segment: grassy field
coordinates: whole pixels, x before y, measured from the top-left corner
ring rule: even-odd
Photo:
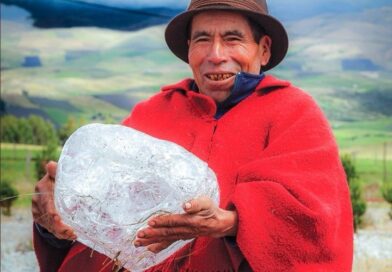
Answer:
[[[370,121],[346,122],[337,122],[333,123],[333,130],[339,146],[341,154],[350,154],[356,166],[359,177],[362,182],[365,189],[364,195],[367,200],[381,200],[380,188],[383,182],[392,182],[392,117],[387,118],[381,118]]]
[[[1,162],[1,181],[9,181],[19,193],[18,197],[14,203],[15,207],[28,207],[31,203],[31,194],[34,193],[34,187],[37,180],[34,159],[33,161],[34,156],[42,150],[42,146],[11,144],[1,143],[1,154],[0,158]]]

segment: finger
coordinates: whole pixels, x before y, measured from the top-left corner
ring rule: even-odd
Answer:
[[[76,239],[76,235],[73,229],[68,225],[63,222],[58,214],[53,216],[52,215],[50,227],[51,232],[58,238],[61,239],[69,239],[74,240]]]
[[[174,228],[158,228],[160,229],[149,228],[142,230],[137,233],[137,236],[135,241],[135,245],[143,246],[168,240],[182,240],[191,239],[196,237],[200,235],[200,231],[196,228],[182,227],[178,227]]]
[[[61,218],[57,211],[54,203],[53,194],[53,183],[46,180],[46,182],[44,181],[38,186],[42,187],[37,191],[41,191],[41,196],[37,200],[32,203],[32,210],[34,221],[42,226],[52,233],[57,237],[63,239],[75,239],[75,235],[72,228],[64,223]]]
[[[32,213],[33,219],[35,222],[39,222],[38,221],[42,215],[43,214],[41,210],[39,204],[38,206],[37,202],[32,202]]]
[[[58,239],[72,240],[76,240],[77,238],[76,234],[74,233],[73,229],[68,226],[65,225],[65,227],[61,229],[60,228],[57,232],[53,233]]]
[[[38,223],[44,227],[49,230],[55,229],[56,225],[61,226],[61,219],[58,219],[58,214],[54,207],[54,205],[53,201],[47,198],[42,198],[40,203],[39,203],[35,206],[37,210],[33,209],[33,212],[34,220]]]
[[[73,229],[69,226],[60,221],[56,220],[56,217],[52,217],[48,216],[47,218],[43,217],[42,221],[41,219],[36,222],[46,229],[56,237],[59,239],[75,240],[77,237]]]
[[[51,161],[46,164],[46,170],[50,178],[53,180],[55,179],[57,167],[57,163],[53,161]]]
[[[211,199],[205,196],[203,196],[195,199],[193,199],[185,203],[184,202],[183,208],[186,213],[191,214],[197,213],[204,210],[209,210],[213,208],[214,208],[215,205]]]
[[[192,219],[189,215],[185,214],[172,214],[168,215],[161,215],[154,217],[148,221],[148,225],[151,227],[156,228],[167,227],[171,227],[188,226],[193,225]]]
[[[153,244],[162,243],[166,241],[173,241],[188,240],[193,239],[198,237],[194,235],[189,235],[183,234],[185,235],[177,235],[161,237],[145,238],[147,239],[142,238],[138,238],[134,241],[134,245],[135,247],[139,247],[143,246],[145,247]]]
[[[53,217],[53,225],[57,232],[65,235],[69,235],[70,236],[75,235],[74,231],[72,227],[64,223],[59,215],[58,214]]]
[[[32,198],[32,211],[33,217],[35,221],[39,221],[43,215],[47,215],[48,213],[47,208],[48,204],[51,200],[51,194],[54,194],[50,191],[53,189],[53,185],[49,178],[49,174],[47,174],[36,184],[35,189],[35,193]]]
[[[174,241],[164,241],[164,242],[153,244],[147,247],[148,250],[154,253],[157,253],[165,249],[171,245]]]

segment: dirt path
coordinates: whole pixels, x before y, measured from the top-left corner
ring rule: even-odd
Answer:
[[[32,238],[32,221],[30,209],[12,209],[13,215],[9,217],[1,215],[1,272],[37,272],[39,271],[33,250],[31,236]]]
[[[388,215],[389,207],[386,203],[380,202],[382,203],[368,203],[366,212],[364,216],[364,221],[362,227],[355,236],[354,241],[355,254],[354,255],[354,267],[353,271],[358,272],[372,271],[377,272],[388,272],[392,271],[392,221]]]

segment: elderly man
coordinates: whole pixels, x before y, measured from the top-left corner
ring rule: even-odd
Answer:
[[[153,252],[159,252],[178,239],[197,238],[192,242],[149,271],[351,271],[353,235],[351,207],[347,185],[333,136],[325,118],[310,96],[289,83],[264,74],[279,63],[285,56],[288,44],[286,32],[280,22],[268,15],[266,2],[259,0],[232,1],[228,0],[192,0],[187,10],[173,19],[166,28],[166,41],[173,53],[190,65],[194,79],[186,79],[176,84],[164,87],[160,93],[137,105],[123,124],[157,137],[177,143],[208,163],[217,175],[220,188],[220,207],[215,206],[209,198],[198,198],[185,203],[183,214],[161,216],[150,219],[147,228],[138,232],[135,246],[145,246]],[[33,198],[33,213],[36,223],[34,244],[42,271],[110,271],[111,267],[103,268],[105,257],[97,253],[90,256],[91,250],[79,243],[67,242],[76,238],[71,228],[63,224],[54,207],[50,194],[41,194]],[[47,174],[37,185],[37,192],[52,192],[56,168],[55,162],[47,165]]]

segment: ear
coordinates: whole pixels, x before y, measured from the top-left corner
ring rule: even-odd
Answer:
[[[261,66],[263,66],[267,65],[271,57],[271,48],[272,42],[271,38],[267,35],[265,35],[260,39],[259,44],[260,56],[260,60]]]

